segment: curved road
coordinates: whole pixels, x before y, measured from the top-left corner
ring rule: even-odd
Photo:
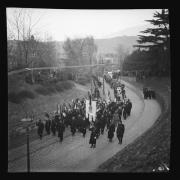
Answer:
[[[54,143],[48,144],[48,136],[42,139],[41,143],[45,147],[31,155],[31,171],[34,172],[48,171],[69,172],[86,172],[95,170],[98,166],[111,157],[126,146],[132,142],[139,136],[149,128],[150,128],[161,113],[161,109],[157,101],[153,100],[144,100],[140,97],[133,91],[127,87],[125,88],[128,99],[131,99],[133,105],[131,115],[127,120],[122,120],[125,125],[125,132],[122,145],[118,144],[118,141],[115,135],[112,143],[108,142],[107,135],[107,131],[97,139],[96,149],[90,148],[89,141],[90,133],[88,130],[85,138],[82,137],[82,134],[78,133],[73,137],[71,136],[66,137],[62,143],[56,142],[58,138],[53,136]],[[8,163],[8,172],[23,172],[27,170],[26,163],[26,156],[25,156],[14,161]],[[10,151],[9,156],[15,157],[19,150],[26,152],[26,145]],[[105,90],[106,95],[109,88],[112,99],[113,97],[113,93],[109,86],[105,83]],[[30,143],[30,149],[32,146],[36,146],[36,143]],[[50,138],[49,141],[53,141]]]

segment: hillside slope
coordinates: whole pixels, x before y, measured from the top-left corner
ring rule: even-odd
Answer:
[[[134,49],[133,46],[134,45],[138,42],[135,41],[139,38],[136,36],[120,36],[118,37],[111,38],[105,39],[95,39],[95,42],[98,47],[98,54],[101,53],[116,53],[116,50],[120,44],[123,46],[125,47],[123,48],[129,49],[130,52]]]

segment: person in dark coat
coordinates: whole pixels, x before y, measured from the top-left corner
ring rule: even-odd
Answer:
[[[95,121],[95,129],[96,137],[99,138],[100,134],[101,123],[100,119],[99,119]]]
[[[156,95],[154,90],[152,90],[152,98],[155,99],[156,99]]]
[[[125,99],[126,98],[125,91],[126,90],[122,89],[122,98]]]
[[[132,107],[132,104],[130,100],[128,98],[127,107],[127,115],[130,116]]]
[[[75,123],[75,117],[74,116],[72,117],[71,130],[72,136],[74,136],[76,131],[76,126],[75,125],[76,121]]]
[[[86,126],[85,117],[83,117],[83,120],[81,126],[81,131],[80,131],[83,135],[84,138],[86,134]]]
[[[48,135],[50,134],[51,120],[49,119],[47,120],[46,120],[45,124],[45,128]]]
[[[44,128],[44,124],[41,120],[41,119],[35,124],[39,127],[38,128],[37,132],[40,138],[41,140],[42,138]]]
[[[106,122],[107,130],[109,130],[111,119],[111,117],[110,112],[107,112],[106,118]]]
[[[83,137],[85,137],[86,133],[86,127],[84,126],[83,125],[82,130]]]
[[[126,120],[127,114],[127,104],[124,104],[123,107],[123,116],[124,120]]]
[[[104,134],[104,130],[106,125],[105,117],[106,116],[102,115],[100,121],[100,128],[101,134]]]
[[[147,88],[144,87],[143,89],[144,99],[147,99]]]
[[[119,120],[121,120],[122,114],[122,108],[123,107],[119,106],[117,111],[119,118]]]
[[[115,124],[114,123],[110,125],[108,133],[108,138],[111,143],[114,136],[115,128]]]
[[[150,89],[150,91],[151,99],[155,99],[155,91],[152,89]]]
[[[62,121],[61,119],[57,124],[58,137],[60,138],[60,142],[64,141],[63,140],[63,135],[65,128],[65,126],[63,122]]]
[[[53,134],[54,137],[56,134],[56,124],[55,119],[52,119],[51,126],[51,131]]]
[[[95,128],[93,128],[90,136],[89,144],[91,144],[91,148],[95,148],[96,146],[96,135]]]
[[[119,141],[119,144],[122,144],[122,140],[124,133],[125,129],[124,124],[122,124],[121,120],[118,124],[116,132],[117,137]]]
[[[148,89],[147,92],[148,95],[147,95],[150,100],[151,98],[151,89]]]

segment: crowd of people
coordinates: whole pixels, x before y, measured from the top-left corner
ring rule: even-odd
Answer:
[[[155,91],[154,90],[150,88],[144,87],[143,90],[144,99],[155,99],[156,97]]]
[[[86,118],[85,113],[85,98],[81,99],[77,98],[78,99],[73,100],[71,104],[69,103],[68,105],[64,103],[62,107],[61,105],[60,112],[56,111],[55,113],[50,114],[46,113],[45,116],[45,123],[40,119],[36,124],[38,127],[38,134],[40,138],[41,139],[42,139],[42,135],[45,127],[46,132],[49,136],[51,133],[55,136],[57,132],[59,138],[61,143],[63,139],[63,134],[65,130],[66,127],[70,126],[71,132],[73,136],[74,136],[77,130],[80,132],[82,132],[84,137],[85,137],[86,132],[86,128],[87,128],[89,124],[89,120]]]
[[[52,132],[53,137],[54,136],[58,135],[60,143],[62,142],[64,133],[66,128],[70,127],[71,133],[73,137],[77,131],[81,133],[85,138],[87,129],[91,132],[89,143],[91,148],[96,148],[96,142],[100,135],[104,135],[105,128],[107,132],[108,130],[107,137],[111,143],[114,136],[115,131],[120,144],[122,144],[122,140],[125,129],[124,125],[122,122],[122,118],[125,120],[130,115],[132,107],[131,101],[126,97],[124,88],[125,86],[117,81],[112,87],[114,94],[115,99],[107,101],[100,97],[101,96],[96,97],[96,107],[97,109],[96,114],[96,118],[89,122],[89,117],[86,117],[86,98],[72,100],[72,103],[68,105],[64,103],[62,107],[60,108],[60,112],[57,112],[50,116],[47,112],[45,116],[46,118],[45,123],[40,119],[36,124],[38,127],[38,134],[41,140],[42,138],[44,129],[49,136]],[[116,92],[118,87],[121,89],[120,93]]]

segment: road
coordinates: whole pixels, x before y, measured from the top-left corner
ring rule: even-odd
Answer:
[[[49,172],[47,171],[55,172],[91,172],[95,170],[98,166],[121,150],[126,146],[132,142],[139,136],[149,128],[150,128],[161,113],[161,109],[157,101],[153,100],[144,100],[140,97],[130,88],[125,88],[128,99],[131,99],[133,105],[131,115],[127,120],[122,120],[125,125],[125,132],[122,145],[118,144],[118,141],[115,134],[113,142],[109,142],[107,138],[107,131],[102,135],[97,140],[96,148],[90,148],[89,141],[90,133],[88,130],[85,138],[82,137],[82,134],[78,133],[73,137],[71,136],[66,137],[62,143],[58,142],[58,137],[46,137],[41,141],[37,140],[29,144],[32,151],[37,146],[43,147],[31,154],[30,161],[31,159],[31,172]],[[8,172],[24,172],[27,170],[26,163],[26,155],[22,156],[22,157],[8,163]],[[22,146],[8,152],[9,160],[19,156],[22,152],[26,153],[26,146]],[[113,93],[109,86],[110,85],[105,84],[105,94],[109,89],[113,99]]]

